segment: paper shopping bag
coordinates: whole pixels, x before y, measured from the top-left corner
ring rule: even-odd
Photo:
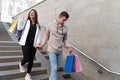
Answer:
[[[83,69],[80,62],[78,55],[75,54],[75,72],[81,72]]]
[[[75,72],[75,62],[74,64],[75,61],[74,60],[75,56],[73,54],[69,54],[66,58],[66,60],[64,70],[66,72]]]
[[[14,33],[15,33],[16,28],[18,23],[18,20],[15,20],[11,26],[8,30],[9,32]]]

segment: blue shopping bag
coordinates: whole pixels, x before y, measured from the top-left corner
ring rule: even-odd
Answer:
[[[17,37],[21,36],[23,30],[20,30],[16,29],[16,35]]]
[[[75,63],[74,59],[75,61],[75,56],[73,54],[69,54],[66,58],[66,60],[64,70],[66,72],[75,72]]]

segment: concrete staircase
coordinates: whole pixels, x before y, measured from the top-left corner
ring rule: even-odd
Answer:
[[[0,80],[24,80],[25,73],[21,73],[19,72],[19,68],[18,64],[19,64],[22,58],[22,54],[21,47],[16,43],[2,43],[4,42],[0,43]],[[50,75],[46,72],[51,70],[50,69],[49,66],[46,65],[49,65],[49,59],[48,55],[46,51],[40,51],[40,53],[36,54],[40,56],[41,54],[41,57],[40,57],[36,57],[34,63],[32,71],[32,76],[33,80],[48,80],[49,76]],[[58,71],[59,76],[60,80],[77,80],[75,79],[68,73],[63,72],[63,67],[61,67]],[[42,66],[42,63],[45,63],[45,65],[46,66]],[[38,60],[41,58],[41,59],[44,58],[43,60]],[[40,58],[38,59],[36,58]],[[46,63],[44,62],[48,62]]]
[[[19,68],[18,64],[19,64],[22,58],[22,52],[20,46],[16,43],[0,43],[0,80],[10,80],[14,79],[21,80],[23,79],[24,80],[25,73],[21,73],[19,72]],[[33,76],[35,77],[31,77],[35,80],[48,80],[48,78],[47,69],[43,67],[42,66],[40,62],[36,60],[36,57],[35,59],[32,71],[32,76]]]
[[[0,80],[24,80],[25,74],[26,73],[23,73],[19,72],[19,65],[18,65],[20,62],[22,58],[22,51],[20,45],[19,46],[16,40],[16,42],[12,40],[11,36],[9,34],[6,29],[2,24],[1,22],[0,24]],[[48,80],[49,76],[47,72],[47,69],[43,67],[42,66],[41,62],[39,61],[35,58],[32,71],[31,73],[32,77],[33,80]],[[27,65],[24,66],[27,67]]]
[[[20,45],[18,45],[17,41],[13,41],[12,38],[10,38],[9,34],[8,34],[6,29],[1,25],[1,22],[0,24],[0,29],[2,26],[3,31],[1,32],[0,33],[0,34],[4,34],[5,35],[0,35],[0,80],[24,80],[25,74],[26,73],[23,73],[19,72],[19,64],[22,58],[22,51]],[[49,80],[50,70],[49,56],[48,55],[44,48],[43,50],[38,50],[36,54],[36,57],[35,57],[33,66],[31,74],[32,75],[32,79],[35,80]],[[82,77],[82,76],[79,78],[73,74],[71,73],[66,73],[63,71],[63,67],[61,67],[58,71],[58,76],[59,80],[88,80]],[[63,63],[62,66],[64,66]],[[28,65],[24,66],[27,67],[27,66]]]
[[[5,27],[3,27],[3,24],[0,22],[0,41],[12,41],[11,37],[9,36],[8,35],[9,35],[6,30]],[[7,36],[6,36],[7,35]]]

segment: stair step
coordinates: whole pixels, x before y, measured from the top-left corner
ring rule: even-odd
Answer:
[[[8,51],[0,51],[0,56],[11,56],[22,55],[22,50],[16,50],[12,51],[14,50],[10,50]]]
[[[25,74],[26,73],[23,73],[19,72],[18,68],[17,70],[13,70],[5,71],[0,71],[0,80],[9,80],[19,78],[24,78]],[[38,75],[47,74],[47,69],[46,69],[42,67],[35,67],[37,68],[33,68],[31,74],[33,76]]]
[[[32,76],[32,79],[35,80],[49,80],[49,75],[47,74],[41,74],[43,75]],[[11,79],[14,80],[26,80],[23,78],[19,78],[17,79]]]
[[[47,53],[47,51],[41,50],[39,51],[44,55],[48,54]]]
[[[71,79],[71,75],[69,74],[62,74],[62,76],[66,79]]]
[[[62,68],[61,66],[58,70],[58,72],[63,72],[64,70],[63,66]]]
[[[0,46],[0,50],[21,50],[23,49],[19,46]]]
[[[11,62],[7,63],[0,63],[0,71],[11,70],[15,69],[19,69],[19,63],[21,62]],[[41,63],[37,61],[34,61],[33,67],[40,67],[41,65]],[[27,67],[26,64],[25,67]]]
[[[48,57],[47,51],[42,50],[44,51],[40,50],[41,54],[48,60],[49,60],[49,55]]]
[[[47,54],[43,54],[43,56],[50,56]]]
[[[76,80],[74,79],[64,79],[67,80]]]
[[[0,40],[0,41],[4,41],[4,40],[8,41],[12,41],[13,40],[9,37],[4,37],[3,39],[3,36]]]
[[[11,41],[3,41],[5,42],[0,42],[0,46],[21,46],[19,44]]]
[[[62,72],[60,72],[60,73],[65,80],[70,80],[68,79],[73,80],[74,80],[71,75],[70,73]]]
[[[23,56],[0,56],[0,63],[9,62],[14,62],[21,61],[22,57]]]
[[[17,62],[22,60],[23,56],[0,56],[0,63],[9,62]],[[33,59],[36,60],[36,58]]]
[[[47,55],[43,56],[48,60],[49,60],[49,56],[48,55],[46,56]]]

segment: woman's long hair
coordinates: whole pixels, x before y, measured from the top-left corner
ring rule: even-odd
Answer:
[[[31,20],[30,16],[30,12],[33,11],[35,12],[35,24],[37,24],[41,30],[40,25],[38,21],[38,15],[36,10],[34,9],[33,9],[28,13],[28,17],[27,20]]]

